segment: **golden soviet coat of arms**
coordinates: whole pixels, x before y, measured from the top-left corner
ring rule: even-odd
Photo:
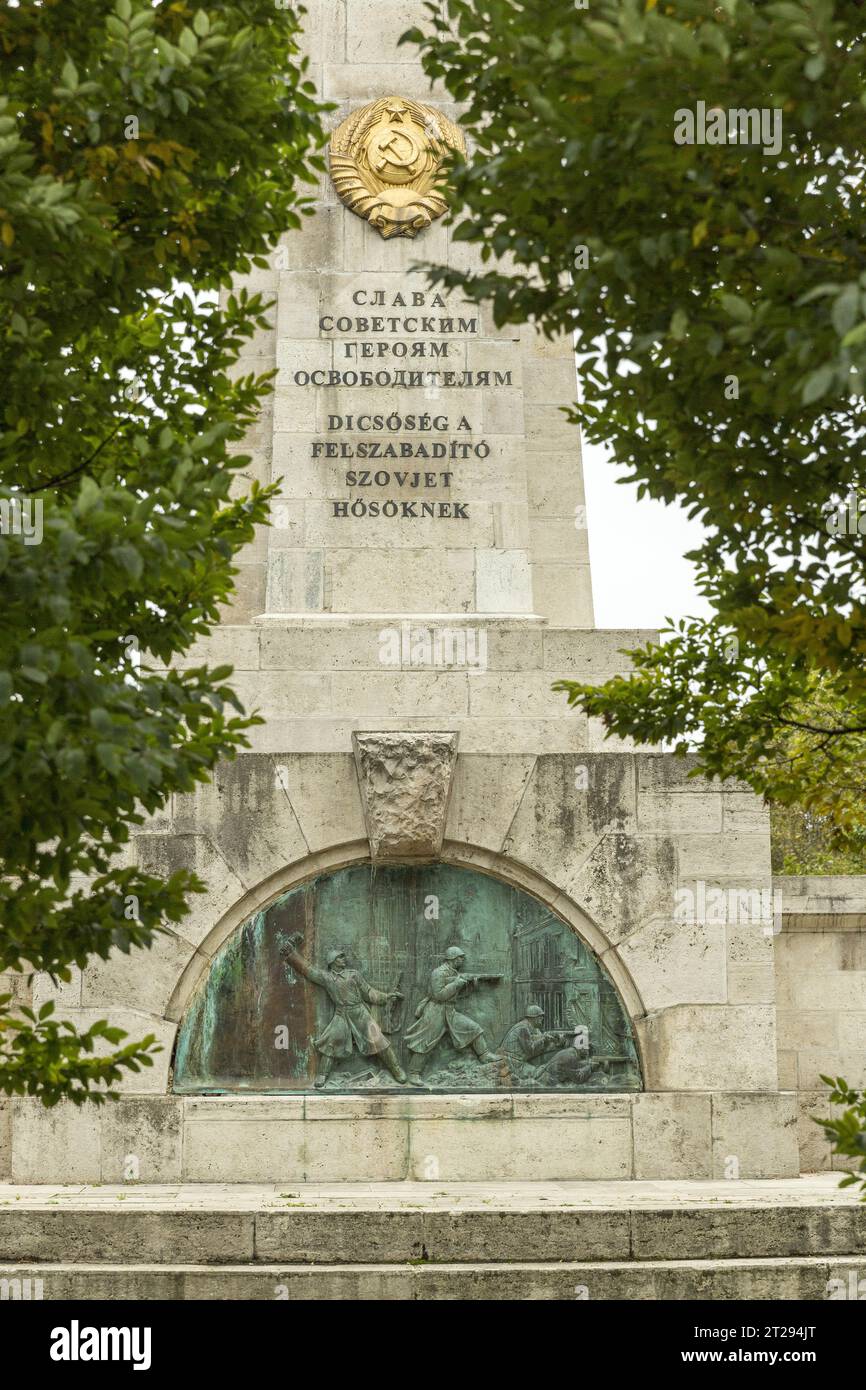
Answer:
[[[340,198],[352,212],[372,223],[385,239],[397,236],[413,237],[446,211],[447,202],[437,178],[448,147],[466,155],[465,141],[458,127],[436,110],[409,99],[388,96],[353,112],[334,132],[330,146],[330,172]]]

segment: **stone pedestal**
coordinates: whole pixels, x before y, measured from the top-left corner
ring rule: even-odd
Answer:
[[[627,668],[622,652],[651,634],[594,631],[578,434],[559,411],[577,392],[571,346],[493,325],[490,313],[444,296],[440,305],[412,263],[426,259],[464,265],[468,251],[439,219],[416,239],[388,239],[342,204],[325,176],[313,219],[275,248],[271,266],[247,282],[276,294],[272,327],[251,345],[240,369],[278,367],[277,390],[250,441],[256,477],[282,480],[273,520],[242,558],[237,598],[221,627],[188,661],[233,662],[238,695],[265,716],[249,750],[192,795],[177,797],[135,837],[134,856],[153,873],[192,867],[209,885],[188,916],[147,951],[92,964],[60,992],[61,1011],[83,1023],[106,1016],[136,1036],[154,1031],[165,1046],[153,1069],[127,1080],[123,1102],[100,1113],[13,1102],[7,1169],[16,1181],[122,1181],[131,1156],[141,1182],[205,1181],[783,1177],[798,1171],[793,1089],[779,1088],[774,914],[765,910],[770,874],[767,816],[746,788],[690,780],[688,764],[611,739],[550,689],[557,677],[602,679]],[[513,885],[550,909],[601,964],[621,1000],[638,1051],[640,1094],[178,1096],[172,1068],[178,1028],[231,936],[291,889],[349,865],[437,859]],[[459,120],[396,38],[425,12],[418,0],[307,0],[312,77],[335,104],[334,125],[362,104],[393,94],[432,104]],[[401,785],[380,776],[391,750]],[[40,979],[37,1003],[56,993]]]

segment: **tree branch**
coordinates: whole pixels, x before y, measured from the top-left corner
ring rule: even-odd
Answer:
[[[80,464],[66,473],[58,476],[36,486],[25,490],[28,496],[50,488],[62,485],[83,473],[103,449],[117,434],[126,421],[120,421],[108,436],[103,440],[92,454]]]
[[[779,715],[775,717],[778,723],[805,731],[828,736],[833,738],[845,736],[851,734],[866,734],[866,726],[859,726],[831,729],[796,720],[789,719]]]

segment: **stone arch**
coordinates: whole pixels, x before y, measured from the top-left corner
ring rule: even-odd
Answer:
[[[472,846],[447,840],[437,860],[411,866],[414,870],[435,874],[454,870],[491,881],[509,894],[509,900],[534,900],[541,920],[567,927],[583,948],[578,957],[593,964],[608,1000],[615,994],[639,1077],[646,1077],[639,1024],[644,1015],[643,1003],[631,975],[603,931],[556,886],[535,872],[500,855]],[[167,1017],[180,1023],[202,989],[208,988],[216,957],[251,923],[261,924],[270,908],[282,910],[286,901],[313,879],[328,885],[343,870],[372,866],[367,842],[354,841],[301,858],[285,870],[272,875],[248,891],[215,923],[180,977],[167,1010]],[[391,870],[395,873],[410,866],[404,865],[375,866],[373,877]]]

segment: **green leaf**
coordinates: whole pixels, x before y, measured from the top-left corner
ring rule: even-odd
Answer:
[[[857,345],[866,339],[866,321],[864,321],[846,333],[841,344],[843,348]]]
[[[112,547],[111,552],[112,557],[132,579],[139,579],[143,573],[144,565],[140,553],[132,546],[127,543]]]
[[[178,46],[181,52],[189,58],[191,58],[198,52],[198,45],[196,37],[193,31],[185,26],[181,31],[178,42]]]
[[[119,750],[115,744],[97,743],[96,748],[96,753],[99,763],[110,775],[115,776],[120,772],[122,765]]]
[[[855,282],[845,287],[834,303],[832,311],[832,321],[838,335],[843,338],[856,322],[860,308],[860,290]]]
[[[835,373],[834,368],[829,365],[824,365],[809,375],[804,384],[802,391],[802,399],[804,404],[811,404],[825,395],[834,379]]]
[[[752,319],[752,308],[741,296],[727,292],[720,294],[720,302],[727,315],[742,323],[750,323]]]
[[[673,338],[677,340],[681,340],[686,336],[689,321],[686,312],[681,308],[677,308],[672,315],[670,326],[670,331]]]
[[[826,65],[825,59],[823,54],[819,53],[810,57],[804,65],[804,72],[807,78],[811,81],[816,81],[823,75]]]
[[[93,478],[86,476],[80,482],[76,508],[77,514],[84,516],[102,502],[102,494],[100,488]]]
[[[64,87],[73,91],[77,89],[79,85],[79,77],[77,69],[71,59],[67,56],[64,62],[61,72],[61,80]]]
[[[617,44],[621,42],[621,36],[615,27],[603,21],[588,18],[583,21],[585,29],[605,43]]]

